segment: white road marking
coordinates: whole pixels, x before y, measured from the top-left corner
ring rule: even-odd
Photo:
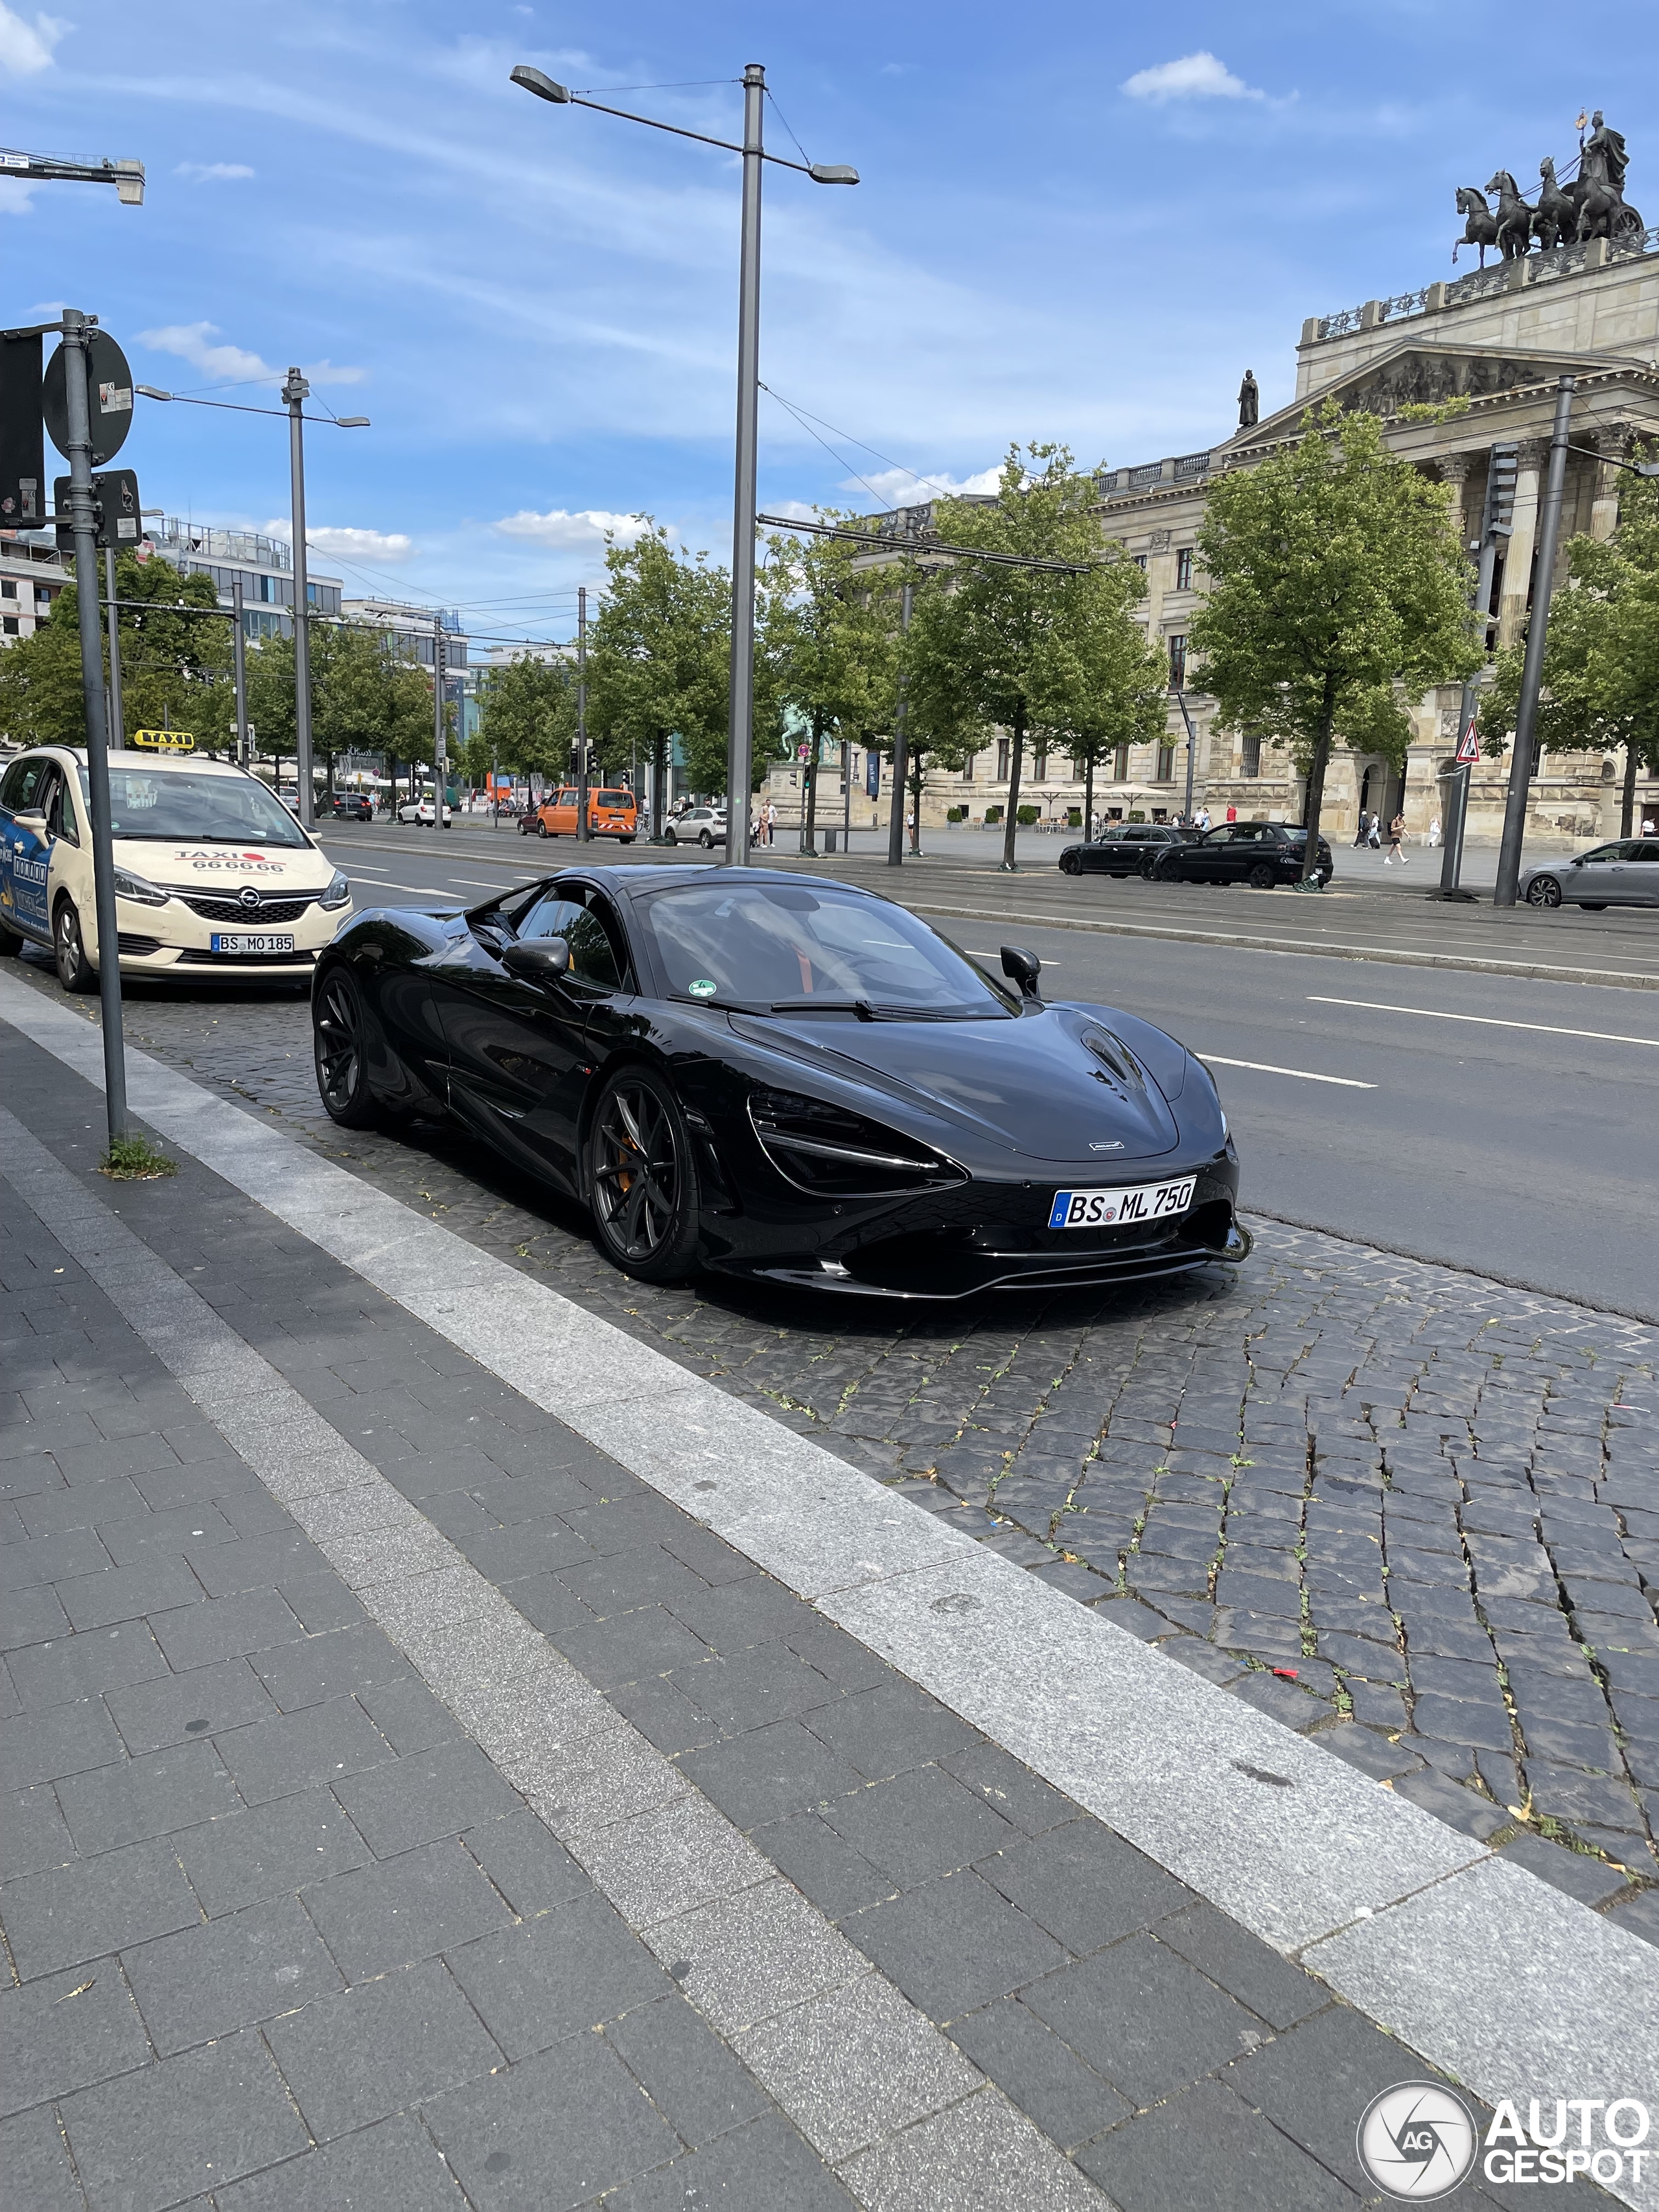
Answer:
[[[1197,1056],[1210,1064],[1241,1068],[1346,1087],[1370,1089],[1378,1087],[1376,1084],[1269,1065],[1224,1058],[1201,1050]]]
[[[1624,1042],[1659,1048],[1659,1039],[1594,1031],[1415,1007],[1408,1007],[1309,994],[1309,1002],[1417,1015],[1430,1018],[1449,1019],[1540,1033],[1601,1041]]]
[[[400,890],[437,899],[447,899],[450,895],[444,890],[428,886],[416,886],[386,879],[365,884],[365,888],[373,889],[390,888]]]

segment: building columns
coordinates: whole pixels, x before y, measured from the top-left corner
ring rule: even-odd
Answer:
[[[1500,648],[1515,642],[1524,632],[1539,514],[1541,476],[1549,447],[1547,440],[1534,438],[1520,441],[1516,447],[1517,471],[1512,531],[1505,554],[1496,642]]]
[[[1594,434],[1594,442],[1603,458],[1595,466],[1589,535],[1603,542],[1612,537],[1618,523],[1621,475],[1625,472],[1612,463],[1628,458],[1633,435],[1628,424],[1606,424]]]

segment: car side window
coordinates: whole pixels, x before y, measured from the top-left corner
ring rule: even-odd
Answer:
[[[1659,840],[1648,839],[1636,842],[1628,849],[1626,857],[1630,860],[1651,863],[1659,863]]]
[[[587,885],[561,886],[563,909],[568,917],[568,926],[556,933],[565,936],[571,952],[570,975],[574,980],[608,991],[625,988],[628,969],[625,939],[608,900]]]
[[[550,891],[537,902],[517,923],[517,933],[520,941],[540,938],[568,937],[572,922],[583,916],[584,910],[567,896]]]
[[[49,758],[38,757],[18,761],[10,767],[0,786],[0,805],[14,814],[31,811],[40,805],[41,790],[48,775],[53,771],[54,764]]]
[[[80,842],[72,799],[67,781],[60,773],[56,773],[41,794],[46,812],[48,834],[54,839],[60,838],[76,847]]]

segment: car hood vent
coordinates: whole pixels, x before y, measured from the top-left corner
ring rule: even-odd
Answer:
[[[1113,1024],[1072,1007],[1051,1006],[1015,1020],[860,1024],[732,1016],[732,1028],[756,1042],[770,1043],[877,1091],[912,1101],[941,1120],[1036,1158],[1088,1164],[1105,1178],[1118,1164],[1157,1157],[1175,1148],[1180,1133],[1164,1093]],[[1182,1048],[1144,1024],[1126,1025],[1158,1039],[1173,1066],[1185,1066]]]

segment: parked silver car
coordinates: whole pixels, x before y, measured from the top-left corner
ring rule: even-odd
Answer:
[[[1612,904],[1659,905],[1659,836],[1648,836],[1602,845],[1568,860],[1539,863],[1522,873],[1519,895],[1532,906],[1550,908],[1573,903],[1589,910],[1600,910]]]
[[[669,821],[665,829],[665,842],[670,845],[696,842],[706,851],[726,841],[727,830],[727,818],[726,808],[703,805],[690,809],[684,814]]]

